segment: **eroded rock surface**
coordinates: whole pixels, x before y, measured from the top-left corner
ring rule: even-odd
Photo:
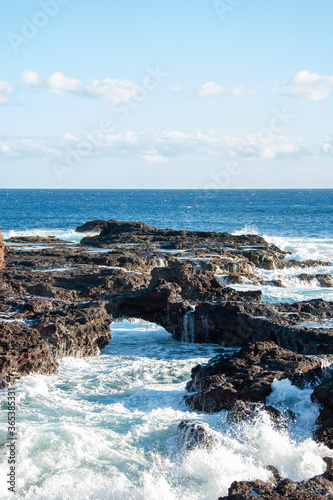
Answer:
[[[227,496],[220,497],[219,500],[252,500],[258,496],[263,500],[279,500],[283,499],[290,500],[312,500],[317,499],[331,500],[333,497],[333,471],[332,467],[333,459],[328,457],[323,459],[327,465],[327,470],[322,474],[314,477],[307,481],[295,482],[288,479],[284,479],[280,481],[275,481],[265,482],[260,480],[250,481],[233,482],[228,492]]]
[[[187,385],[187,390],[196,394],[186,396],[185,403],[197,410],[213,412],[220,411],[224,409],[231,410],[236,401],[242,401],[260,403],[265,403],[267,397],[271,394],[273,381],[288,378],[294,384],[301,387],[310,382],[316,382],[322,374],[321,362],[279,347],[275,343],[259,342],[255,344],[250,343],[244,347],[233,357],[220,356],[213,358],[207,365],[198,365],[192,369],[191,380]]]
[[[7,251],[7,249],[4,244],[1,228],[0,230],[0,269],[4,268],[5,266],[5,259],[4,261],[5,254]]]

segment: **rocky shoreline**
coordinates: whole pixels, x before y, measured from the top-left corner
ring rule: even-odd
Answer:
[[[271,304],[263,302],[261,291],[238,291],[228,285],[238,283],[265,284],[262,270],[302,268],[298,279],[309,282],[315,281],[321,286],[333,286],[330,275],[310,273],[318,266],[330,266],[328,262],[290,260],[290,255],[256,235],[235,235],[213,232],[164,230],[137,223],[98,220],[88,222],[76,230],[84,235],[79,245],[51,237],[15,237],[8,240],[5,248],[0,231],[0,383],[2,388],[12,384],[20,377],[29,373],[57,373],[58,360],[65,356],[85,357],[97,354],[111,340],[110,323],[120,319],[137,318],[162,325],[176,340],[187,342],[214,343],[237,349],[231,357],[217,356],[206,365],[193,368],[185,404],[202,411],[229,410],[229,418],[239,419],[250,418],[258,405],[265,405],[274,380],[287,378],[299,388],[311,383],[314,389],[312,399],[322,405],[314,438],[333,449],[332,395],[333,383],[329,369],[330,357],[333,353],[333,328],[327,327],[326,322],[333,319],[332,303],[320,299],[291,304]],[[253,498],[252,491],[263,498],[315,498],[320,488],[322,498],[333,498],[331,463],[327,458],[328,471],[304,484],[285,480],[269,484],[258,481],[233,483],[226,498],[235,499]],[[276,418],[280,418],[275,409],[263,408]],[[269,284],[278,287],[285,286],[278,280]]]

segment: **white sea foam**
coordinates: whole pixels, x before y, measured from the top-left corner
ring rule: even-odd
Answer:
[[[161,328],[151,324],[122,322],[111,325],[113,338],[100,357],[81,359],[66,358],[60,362],[60,373],[56,376],[30,375],[17,382],[18,426],[18,495],[4,494],[2,498],[37,500],[52,499],[115,499],[210,500],[226,493],[233,480],[269,479],[268,465],[274,465],[282,475],[295,480],[307,479],[325,470],[323,457],[332,454],[330,450],[315,443],[312,438],[312,429],[319,408],[310,402],[310,390],[301,391],[286,381],[274,382],[269,402],[282,409],[288,407],[296,413],[296,424],[290,429],[276,429],[266,414],[260,414],[253,423],[228,424],[225,412],[210,414],[197,413],[185,406],[182,400],[191,367],[225,351],[221,346],[177,343]],[[210,449],[195,449],[187,451],[177,445],[177,426],[182,419],[203,421],[221,436],[221,443]],[[5,412],[1,413],[0,428],[2,435],[6,434]],[[8,466],[5,461],[0,467],[0,481],[4,481]],[[6,393],[1,391],[1,406],[5,407]]]
[[[12,237],[21,236],[25,237],[32,236],[39,236],[43,237],[54,236],[60,239],[71,242],[80,242],[83,237],[88,236],[92,236],[98,234],[97,232],[84,233],[79,233],[75,232],[75,230],[70,228],[66,229],[42,228],[34,228],[36,229],[14,230],[4,230],[3,233],[4,239],[8,239]]]
[[[237,235],[257,235],[259,234],[259,230],[257,226],[252,224],[245,224],[245,225],[242,229],[234,231],[232,234]]]

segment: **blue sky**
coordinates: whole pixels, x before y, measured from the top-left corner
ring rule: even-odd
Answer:
[[[332,33],[333,3],[326,0],[313,1],[305,0],[270,2],[262,0],[183,0],[126,2],[63,0],[16,0],[3,6],[0,25],[0,149],[1,187],[108,188],[259,188],[332,187],[333,134],[331,121],[333,100]]]

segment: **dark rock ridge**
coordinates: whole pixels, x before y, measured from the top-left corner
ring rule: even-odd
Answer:
[[[322,474],[314,477],[307,481],[299,482],[295,482],[288,479],[266,482],[260,480],[250,481],[233,482],[229,489],[227,496],[220,497],[219,500],[252,500],[258,496],[263,500],[279,500],[283,499],[290,500],[313,500],[319,498],[326,500],[331,500],[333,497],[333,459],[327,456],[324,460],[327,466],[327,470]]]
[[[206,365],[198,365],[192,369],[191,380],[187,385],[187,390],[196,394],[187,396],[185,400],[186,404],[200,411],[216,412],[224,409],[231,410],[236,401],[243,401],[259,403],[264,403],[272,391],[271,387],[274,380],[289,379],[294,384],[301,387],[310,382],[316,382],[322,374],[321,362],[279,347],[275,343],[259,342],[255,344],[249,343],[231,358],[222,355],[214,358]]]
[[[58,369],[58,364],[57,360],[65,356],[81,357],[97,355],[102,347],[108,344],[111,337],[109,325],[111,320],[101,303],[93,302],[82,304],[72,304],[51,301],[46,299],[31,299],[24,301],[17,301],[13,300],[6,302],[9,312],[0,319],[0,385],[4,387],[13,382],[19,376],[33,372],[45,374],[56,373]]]
[[[93,232],[99,232],[99,233],[107,226],[108,222],[103,220],[97,219],[99,220],[90,221],[76,228],[76,232],[80,233]]]
[[[333,449],[333,380],[332,376],[324,379],[321,384],[314,389],[312,396],[312,400],[321,404],[321,409],[320,413],[317,424],[318,423],[319,427],[315,433],[315,438],[319,441],[325,443],[329,447]]]
[[[234,236],[228,233],[221,233],[201,231],[194,231],[166,229],[160,229],[153,227],[141,222],[121,222],[114,220],[108,221],[95,221],[89,222],[78,228],[79,232],[83,232],[84,227],[86,232],[98,227],[102,227],[100,234],[96,236],[86,237],[81,241],[82,244],[97,245],[104,245],[124,243],[142,243],[146,245],[154,243],[165,244],[170,248],[189,248],[199,241],[207,243],[219,243],[225,245],[267,245],[267,242],[261,237],[254,235],[248,235]]]

